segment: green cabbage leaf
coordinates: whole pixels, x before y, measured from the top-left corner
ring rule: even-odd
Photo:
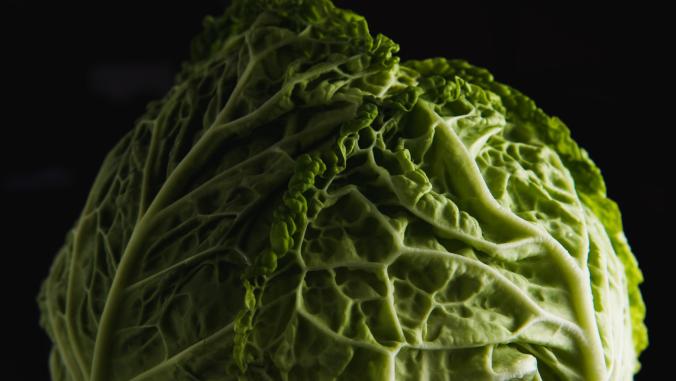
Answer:
[[[80,216],[57,257],[39,295],[41,323],[53,342],[50,364],[53,381],[186,380],[629,380],[639,368],[637,357],[646,346],[645,309],[637,286],[643,279],[625,238],[617,205],[607,198],[601,172],[571,138],[563,122],[547,115],[522,93],[495,81],[487,71],[462,61],[442,59],[399,62],[396,43],[381,35],[372,36],[363,17],[334,7],[328,0],[235,0],[222,17],[206,19],[204,32],[194,40],[191,60],[185,63],[167,97],[150,104],[146,113],[106,157]]]

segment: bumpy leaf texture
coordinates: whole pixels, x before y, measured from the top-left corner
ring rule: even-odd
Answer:
[[[364,18],[333,6],[328,0],[236,0],[222,17],[206,19],[204,32],[194,41],[192,57],[165,98],[150,105],[147,112],[107,156],[82,213],[55,262],[39,296],[43,326],[54,343],[50,364],[54,381],[179,380],[629,380],[638,368],[637,355],[647,346],[643,304],[638,288],[642,276],[624,237],[617,207],[607,198],[601,174],[558,119],[549,117],[520,92],[496,82],[487,71],[456,60],[436,59],[399,63],[396,44],[384,36],[371,36]]]

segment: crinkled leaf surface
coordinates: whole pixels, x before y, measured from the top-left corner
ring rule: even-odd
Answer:
[[[223,17],[205,20],[205,31],[194,42],[192,59],[185,64],[168,96],[150,105],[146,114],[106,158],[81,215],[57,257],[39,296],[43,325],[54,343],[50,364],[54,380],[468,380],[628,380],[638,368],[637,356],[646,345],[644,307],[637,287],[642,277],[625,239],[616,205],[606,198],[601,174],[558,119],[550,118],[519,92],[494,81],[488,72],[463,62],[438,59],[398,63],[396,44],[382,36],[371,37],[364,19],[322,0],[235,1]]]

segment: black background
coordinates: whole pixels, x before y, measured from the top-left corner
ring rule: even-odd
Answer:
[[[12,1],[4,3],[0,16],[2,43],[2,110],[0,186],[3,220],[7,225],[2,234],[2,314],[8,342],[2,374],[24,380],[46,380],[49,341],[38,326],[38,312],[34,299],[53,257],[78,214],[105,153],[133,124],[150,100],[160,97],[168,90],[181,61],[187,57],[190,39],[200,30],[203,15],[221,13],[224,1],[180,2],[96,2],[90,5]],[[372,32],[386,34],[400,44],[403,59],[439,56],[464,59],[490,69],[497,79],[525,92],[550,114],[559,116],[568,124],[575,139],[588,150],[605,175],[609,196],[618,202],[623,212],[625,230],[647,280],[641,288],[647,303],[651,345],[642,357],[643,369],[636,380],[660,379],[663,361],[672,352],[671,301],[673,297],[674,207],[672,182],[673,144],[668,135],[673,131],[674,70],[668,54],[673,48],[667,11],[642,2],[638,5],[580,6],[561,1],[559,5],[514,4],[497,6],[486,2],[447,2],[420,0],[408,2],[336,1],[366,16]]]

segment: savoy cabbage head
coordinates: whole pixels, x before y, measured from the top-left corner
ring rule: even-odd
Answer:
[[[193,52],[166,98],[151,104],[143,117],[106,157],[80,217],[59,253],[40,293],[41,322],[54,344],[49,364],[55,381],[182,380],[629,380],[638,368],[637,357],[647,344],[643,305],[638,286],[642,278],[623,233],[618,208],[607,198],[601,174],[560,120],[548,116],[523,94],[494,80],[487,71],[464,62],[444,59],[399,62],[396,44],[384,36],[371,36],[364,18],[333,6],[328,0],[235,0],[223,17],[206,19],[204,32],[194,41]]]

